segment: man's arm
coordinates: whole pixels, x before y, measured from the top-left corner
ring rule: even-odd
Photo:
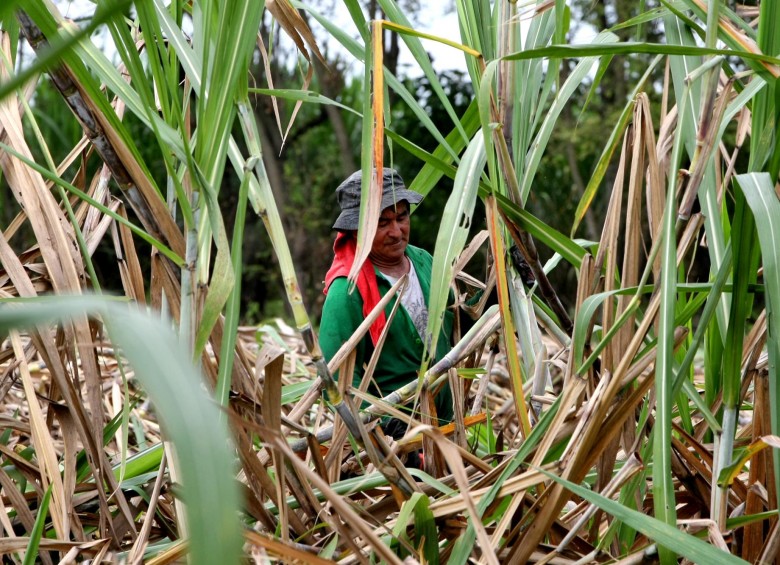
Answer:
[[[332,282],[325,300],[322,313],[319,336],[320,346],[326,360],[330,361],[339,349],[352,335],[363,320],[362,307],[362,300],[356,289],[351,295],[348,291],[348,280],[344,277],[339,277]],[[365,355],[365,338],[357,344],[355,349],[356,357],[352,382],[353,386],[357,386],[361,379]],[[333,376],[338,378],[338,372]]]

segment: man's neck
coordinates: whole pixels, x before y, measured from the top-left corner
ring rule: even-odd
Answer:
[[[398,262],[391,264],[379,262],[374,260],[369,257],[376,268],[382,273],[395,278],[399,278],[410,271],[410,264],[408,258],[404,255],[402,259]]]

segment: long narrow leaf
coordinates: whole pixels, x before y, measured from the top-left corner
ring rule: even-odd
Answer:
[[[671,465],[671,441],[672,397],[674,350],[674,313],[675,309],[677,276],[675,224],[677,174],[670,174],[666,206],[664,213],[662,234],[663,242],[661,261],[661,304],[659,310],[659,337],[655,376],[656,404],[656,416],[653,439],[653,480],[654,510],[656,518],[670,525],[676,524],[676,514],[674,490]],[[674,165],[678,164],[682,147],[682,136],[678,135],[675,140],[675,148],[672,159]],[[676,563],[676,556],[666,548],[659,553],[663,564]]]
[[[780,289],[780,204],[774,189],[774,183],[768,173],[748,173],[735,177],[754,216],[757,229],[764,269],[763,274],[767,290],[766,295],[769,331],[767,342],[769,356],[770,376],[769,380],[771,404],[771,419],[772,433],[776,435],[780,430],[780,388],[777,377],[777,370],[780,359]],[[775,460],[777,465],[777,453],[775,453]]]
[[[753,52],[689,46],[634,42],[622,42],[617,44],[595,45],[556,45],[517,53],[504,57],[505,60],[514,60],[533,59],[541,57],[558,58],[584,57],[610,55],[652,54],[689,56],[696,55],[721,55],[729,57],[739,57],[748,62],[757,62],[761,64],[761,69],[775,77],[780,76],[780,58]]]
[[[44,530],[48,514],[48,508],[52,493],[52,486],[50,485],[47,489],[40,504],[34,525],[29,537],[28,545],[25,551],[25,555],[23,565],[32,565],[36,563],[38,556],[38,550]]]
[[[661,546],[685,557],[695,563],[711,563],[745,565],[745,561],[719,549],[693,536],[682,532],[676,528],[635,510],[633,510],[597,493],[540,469],[540,471],[551,479],[563,485],[572,492],[638,530]]]
[[[429,316],[426,334],[430,340],[430,344],[426,343],[427,356],[433,356],[437,350],[437,343],[448,299],[450,285],[453,279],[453,263],[465,246],[471,224],[476,201],[480,177],[486,161],[483,133],[478,131],[467,148],[455,178],[455,185],[445,208],[435,247],[431,279],[430,297],[428,306]]]
[[[0,330],[28,327],[88,313],[101,315],[115,340],[135,369],[136,377],[141,381],[153,400],[165,428],[174,442],[180,464],[185,499],[198,502],[186,505],[191,538],[189,542],[194,563],[238,563],[241,546],[240,526],[238,520],[238,492],[232,469],[233,455],[227,442],[228,434],[225,423],[220,421],[219,410],[204,390],[200,376],[168,327],[161,321],[110,300],[93,297],[48,297],[2,305],[0,309]]]
[[[523,202],[527,200],[539,164],[543,153],[546,149],[554,126],[560,114],[572,95],[590,72],[594,64],[599,60],[595,57],[587,57],[581,60],[561,88],[548,112],[532,145],[532,150],[526,158],[525,170],[520,189],[520,195]],[[609,33],[602,33],[594,41],[594,45],[609,44],[618,40],[616,35]],[[511,60],[512,56],[505,58]]]

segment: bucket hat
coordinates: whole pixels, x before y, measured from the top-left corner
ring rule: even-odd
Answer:
[[[359,170],[352,174],[337,187],[336,194],[341,211],[336,221],[333,225],[333,229],[346,231],[358,229],[360,209],[361,179],[361,171]],[[407,189],[401,176],[396,170],[389,168],[383,168],[382,183],[382,201],[381,206],[382,210],[399,202],[405,200],[411,204],[417,204],[422,200],[423,196],[417,192]]]

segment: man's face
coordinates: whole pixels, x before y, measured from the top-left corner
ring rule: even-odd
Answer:
[[[408,243],[410,228],[410,220],[408,202],[404,200],[384,209],[380,216],[376,233],[373,242],[370,256],[375,263],[382,264],[395,264],[402,259]]]

